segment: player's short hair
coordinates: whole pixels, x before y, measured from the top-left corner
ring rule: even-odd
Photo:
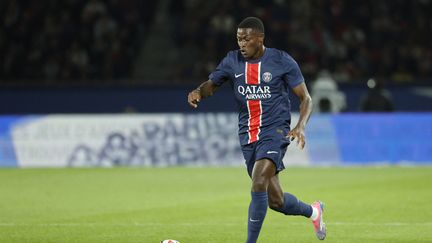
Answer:
[[[265,31],[263,22],[258,18],[256,17],[248,17],[244,19],[243,19],[238,26],[238,28],[250,28],[259,33],[263,33],[264,35],[264,31]]]

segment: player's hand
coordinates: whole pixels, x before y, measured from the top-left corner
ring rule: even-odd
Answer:
[[[289,131],[288,135],[287,136],[290,140],[291,141],[297,140],[297,146],[301,146],[300,147],[302,150],[305,146],[305,135],[304,128],[296,127],[293,130]]]
[[[188,94],[188,102],[192,107],[196,108],[198,107],[198,103],[201,101],[201,97],[202,98],[199,90],[196,89],[192,91]]]

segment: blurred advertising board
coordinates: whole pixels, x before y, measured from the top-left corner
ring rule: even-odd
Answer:
[[[237,113],[196,113],[192,114],[170,113],[156,113],[152,114],[63,115],[11,116],[0,116],[0,167],[81,167],[144,166],[243,166],[244,162],[237,137]],[[284,159],[285,165],[322,165],[399,164],[403,163],[416,164],[432,164],[432,113],[359,114],[321,115],[312,116],[307,128],[307,142],[305,150],[298,149],[295,142],[290,146]],[[299,116],[294,113],[293,125]]]

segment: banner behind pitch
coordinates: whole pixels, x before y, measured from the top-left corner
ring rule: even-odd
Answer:
[[[94,166],[167,166],[176,165],[199,166],[213,165],[230,166],[241,166],[244,162],[237,137],[237,113],[197,113],[193,114],[165,113],[167,114],[71,115],[26,116],[0,116],[0,166],[17,167],[71,167]],[[428,164],[432,162],[432,113],[415,113],[397,114],[365,114],[315,115],[310,119],[307,129],[307,141],[305,150],[298,149],[295,142],[290,146],[284,159],[285,165],[324,165],[387,163],[413,163]],[[293,115],[293,125],[299,116]]]

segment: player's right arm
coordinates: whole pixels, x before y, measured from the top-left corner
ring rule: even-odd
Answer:
[[[188,94],[188,102],[192,107],[197,108],[200,101],[205,98],[212,96],[217,89],[218,89],[218,87],[215,83],[210,80],[207,81],[202,83],[199,87],[192,91]]]
[[[203,83],[196,89],[190,92],[188,96],[188,102],[192,107],[197,108],[200,101],[205,98],[212,96],[217,89],[225,82],[230,78],[232,71],[232,67],[231,69],[233,59],[237,52],[230,51],[224,59],[220,62],[215,71],[212,72],[209,76],[209,80]]]

